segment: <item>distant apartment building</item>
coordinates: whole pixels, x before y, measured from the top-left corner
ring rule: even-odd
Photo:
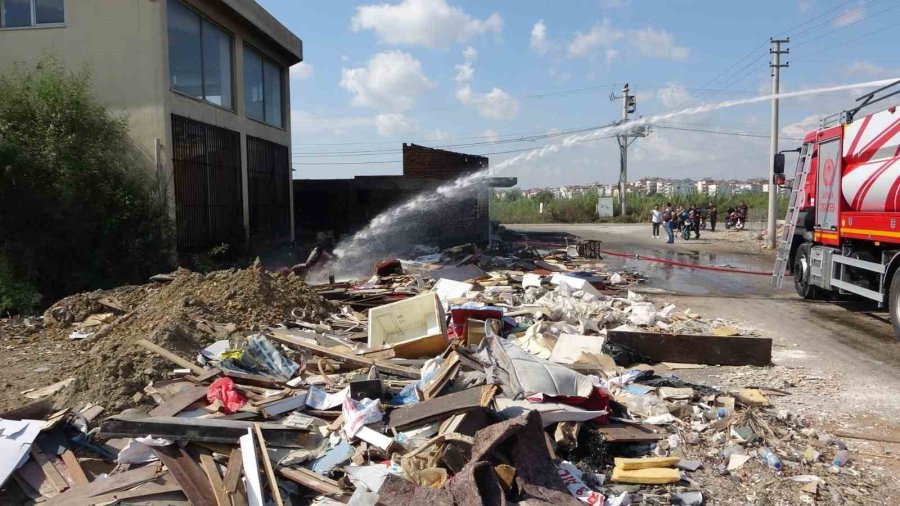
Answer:
[[[695,192],[695,182],[688,179],[682,180],[674,180],[668,181],[665,190],[666,196],[671,197],[686,195]]]
[[[86,66],[92,71],[95,96],[114,112],[125,114],[139,164],[160,182],[176,225],[178,249],[185,252],[223,243],[252,247],[293,238],[289,67],[303,60],[302,41],[253,0],[0,0],[0,70],[18,63],[33,65],[45,55],[54,56],[64,67],[75,70]]]

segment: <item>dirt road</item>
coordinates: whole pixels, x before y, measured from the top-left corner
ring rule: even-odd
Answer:
[[[900,436],[900,343],[894,339],[887,313],[875,310],[873,305],[861,301],[813,302],[801,300],[793,291],[792,278],[786,278],[782,290],[771,288],[769,276],[744,275],[700,270],[609,256],[604,259],[612,266],[639,271],[650,279],[643,288],[656,302],[671,302],[709,317],[722,317],[758,329],[760,335],[773,338],[775,367],[763,369],[748,375],[723,367],[676,371],[683,378],[702,380],[715,384],[736,384],[765,381],[792,384],[792,396],[782,399],[781,405],[817,418],[836,429]],[[652,239],[649,225],[563,225],[541,224],[537,225],[509,225],[510,229],[537,235],[566,233],[603,242],[604,249],[636,255],[673,259],[682,262],[771,272],[773,255],[760,250],[752,239],[743,240],[734,232],[703,233],[700,240],[677,240],[675,245],[665,244],[665,239]],[[900,444],[880,445],[876,448],[900,452]]]

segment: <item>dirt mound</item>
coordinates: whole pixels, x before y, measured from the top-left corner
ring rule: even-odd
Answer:
[[[164,285],[154,284],[76,295],[62,300],[46,311],[57,329],[69,323],[80,321],[91,314],[111,311],[109,303],[122,305],[114,322],[98,331],[93,337],[75,345],[86,358],[71,374],[77,379],[66,391],[65,405],[75,407],[91,402],[98,403],[113,411],[148,402],[141,393],[148,382],[164,378],[175,365],[146,351],[135,342],[140,339],[147,339],[187,359],[193,359],[201,348],[218,339],[226,338],[235,333],[255,331],[285,320],[295,308],[308,321],[317,322],[326,317],[329,311],[329,305],[299,278],[293,275],[286,276],[266,271],[257,263],[248,269],[219,271],[203,275],[182,269],[175,273],[173,281]]]

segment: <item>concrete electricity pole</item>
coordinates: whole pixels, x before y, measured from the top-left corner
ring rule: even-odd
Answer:
[[[638,136],[644,136],[646,133],[635,134],[627,132],[616,135],[620,150],[620,167],[619,190],[619,201],[620,215],[624,216],[626,212],[626,201],[625,199],[627,187],[627,149],[632,139]],[[629,93],[629,85],[625,83],[622,90],[623,94],[621,97],[610,96],[611,100],[622,98],[623,102],[622,119],[620,124],[627,123],[629,113],[634,113],[636,109],[636,98]]]
[[[777,193],[778,189],[774,182],[774,158],[778,151],[779,98],[772,98],[772,105],[770,152],[769,185],[767,227],[768,237],[767,244],[770,249],[775,249],[777,242]],[[780,68],[789,66],[788,62],[782,65],[780,55],[789,53],[789,49],[782,50],[782,44],[790,43],[788,39],[770,39],[772,46],[770,50],[772,57],[772,62],[770,63],[772,80],[772,94],[777,95],[780,91]]]

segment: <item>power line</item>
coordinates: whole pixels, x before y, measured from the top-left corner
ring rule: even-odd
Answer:
[[[846,40],[840,43],[833,45],[812,53],[802,54],[798,57],[794,57],[792,61],[805,60],[817,55],[836,49],[844,47],[848,44],[870,36],[879,33],[889,30],[898,26],[900,23],[895,23],[866,33],[865,33],[851,39]]]
[[[654,127],[662,129],[683,131],[724,135],[741,137],[764,138],[770,138],[769,134],[756,133],[736,131],[728,131],[693,128],[671,126],[655,124]],[[803,138],[790,137],[786,136],[779,136],[779,138],[789,140],[803,140]]]
[[[793,49],[803,46],[831,35],[835,33],[854,26],[886,12],[897,7],[899,4],[895,3],[876,13],[862,17],[858,19],[824,33],[818,35],[793,45]]]

